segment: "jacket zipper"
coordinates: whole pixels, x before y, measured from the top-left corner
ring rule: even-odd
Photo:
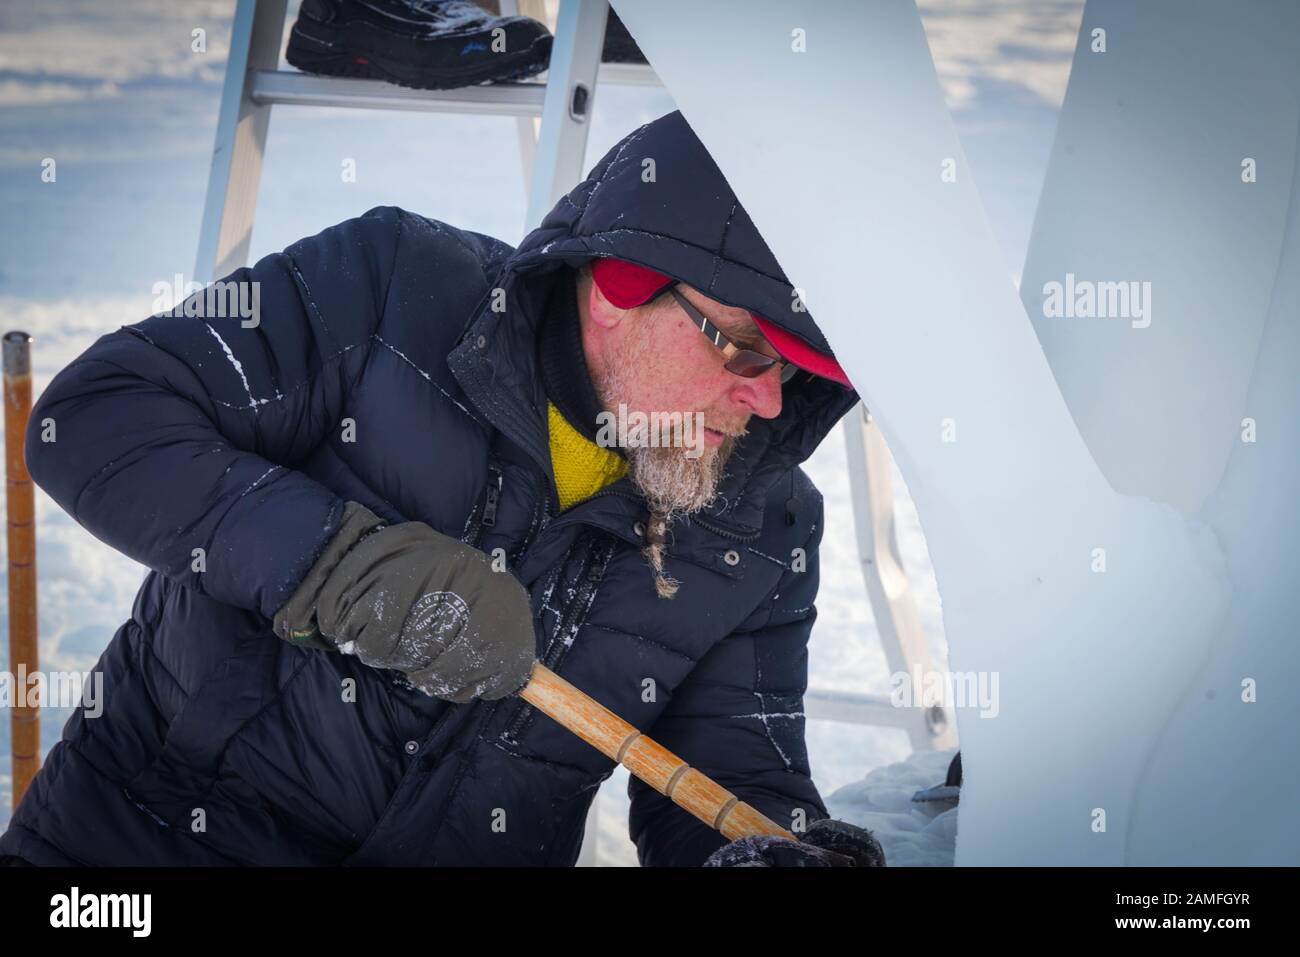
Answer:
[[[575,585],[574,596],[565,607],[552,638],[543,653],[542,664],[554,671],[570,645],[564,638],[580,623],[579,619],[590,604],[594,592],[604,577],[604,567],[613,553],[611,548],[605,548],[602,557],[596,544],[589,536],[584,542],[585,551]],[[502,735],[503,739],[514,742],[534,712],[533,706],[522,702],[523,706]]]
[[[499,497],[503,484],[503,473],[495,467],[490,467],[496,478],[495,485],[489,482],[486,491],[482,521],[483,527],[494,527],[496,523],[497,512]]]
[[[488,465],[489,471],[494,478],[490,478],[480,501],[476,504],[469,531],[463,536],[462,541],[467,544],[477,546],[484,527],[495,527],[500,494],[503,486],[503,471],[495,465]]]
[[[708,521],[697,515],[691,518],[692,522],[722,537],[735,541],[744,543],[754,541],[761,535],[761,531],[746,535],[741,535],[737,533],[729,531]]]
[[[597,563],[595,545],[588,540],[580,571],[576,578],[575,595],[565,608],[553,637],[544,651],[541,662],[554,671],[568,646],[562,639],[575,625],[583,607],[589,602],[593,588],[599,584],[604,575],[604,565],[608,562],[610,554]],[[533,706],[521,701],[522,707],[501,735],[502,739],[514,743],[535,710]],[[722,537],[739,542],[748,542],[757,539],[760,533],[742,536],[696,517],[691,520]],[[497,488],[488,485],[488,494],[484,501],[485,518],[481,525],[490,525],[485,516],[490,504],[493,523],[495,519],[496,493],[500,490],[501,479],[498,472]],[[590,495],[585,501],[608,495],[615,495],[634,501],[644,503],[643,497],[617,489],[607,488]],[[545,514],[547,510],[543,508],[542,528],[546,528]]]
[[[549,519],[547,499],[539,497],[531,515],[529,527],[524,537],[509,556],[509,562],[511,566],[516,566],[519,560],[527,550],[540,532],[547,527]]]

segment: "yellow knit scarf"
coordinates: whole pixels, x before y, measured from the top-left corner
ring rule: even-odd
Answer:
[[[553,403],[548,400],[549,447],[562,511],[627,474],[628,462],[612,449],[603,448],[586,438],[572,426]]]

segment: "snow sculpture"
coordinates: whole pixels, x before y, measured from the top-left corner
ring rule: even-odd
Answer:
[[[615,1],[620,15],[731,183],[824,331],[881,426],[920,511],[940,588],[953,671],[998,671],[1002,698],[994,720],[958,710],[965,773],[956,858],[957,864],[1295,863],[1297,859],[1297,653],[1287,631],[1297,619],[1296,426],[1300,239],[1294,209],[1283,232],[1266,196],[1232,209],[1228,190],[1242,187],[1235,160],[1222,197],[1202,197],[1200,232],[1189,236],[1182,214],[1165,211],[1142,224],[1140,207],[1118,229],[1145,229],[1143,241],[1197,254],[1132,260],[1057,234],[1075,224],[1039,217],[1029,268],[1036,282],[1152,280],[1154,319],[1145,329],[1124,323],[1129,338],[1153,333],[1141,395],[1190,394],[1197,376],[1227,407],[1194,428],[1179,420],[1158,454],[1177,460],[1153,470],[1150,454],[1133,464],[1143,430],[1111,418],[1124,404],[1108,396],[1112,328],[1074,355],[1070,327],[1043,328],[1042,297],[1031,320],[1006,274],[938,85],[917,11],[911,0],[829,0],[797,6],[775,0],[704,4],[665,0],[652,5]],[[1258,44],[1296,44],[1295,17],[1279,4],[1243,5],[1210,21],[1233,65],[1256,56]],[[1224,151],[1269,157],[1269,175],[1289,181],[1294,171],[1295,87],[1244,102],[1280,128],[1241,121],[1230,129],[1262,131],[1260,142]],[[1223,280],[1252,286],[1192,314],[1172,339],[1161,329],[1197,298],[1163,288],[1209,263]],[[1120,2],[1090,8],[1084,28],[1104,14],[1112,52],[1125,29],[1141,34],[1149,57],[1170,3],[1141,4],[1150,14],[1125,15]],[[1151,149],[1185,149],[1197,134],[1178,137],[1143,113],[1133,121]],[[1268,429],[1268,438],[1246,447],[1216,433],[1225,423],[1252,415]],[[1067,172],[1052,171],[1044,209],[1078,209]],[[1196,90],[1170,83],[1148,91],[1143,104],[1193,103]],[[1241,236],[1216,234],[1243,222],[1259,232],[1240,257],[1215,258]],[[1073,78],[1066,117],[1100,108]],[[1205,337],[1195,367],[1180,367],[1183,336]],[[1191,174],[1161,195],[1180,198],[1205,184]],[[1190,69],[1183,82],[1224,83],[1225,73]],[[1278,267],[1276,288],[1252,258],[1269,256]],[[1142,65],[1131,62],[1113,83],[1142,81]],[[1256,678],[1258,701],[1241,701],[1243,678]],[[1265,786],[1273,797],[1239,812]],[[1160,404],[1143,416],[1182,415]],[[1094,83],[1095,70],[1079,72],[1079,84]]]

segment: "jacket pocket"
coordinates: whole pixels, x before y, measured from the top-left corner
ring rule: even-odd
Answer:
[[[128,782],[125,789],[136,805],[167,826],[188,826],[190,815],[213,785],[229,742],[241,729],[279,696],[283,689],[275,688],[276,656],[283,646],[261,634],[241,640],[234,654],[216,663],[209,675],[170,722],[162,747],[155,759]],[[289,681],[301,674],[307,659],[303,660]]]

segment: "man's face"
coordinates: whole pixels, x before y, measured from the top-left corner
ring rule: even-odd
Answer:
[[[704,436],[693,435],[692,447],[625,447],[633,481],[639,486],[653,509],[666,517],[700,510],[714,498],[726,461],[753,414],[772,419],[782,411],[780,370],[776,365],[755,378],[743,378],[724,369],[725,357],[668,293],[643,306],[624,310],[610,304],[586,274],[579,278],[578,297],[586,357],[598,395],[606,411],[616,415],[622,403],[628,412],[702,414]],[[745,310],[720,303],[683,284],[677,290],[736,344],[779,358]]]

